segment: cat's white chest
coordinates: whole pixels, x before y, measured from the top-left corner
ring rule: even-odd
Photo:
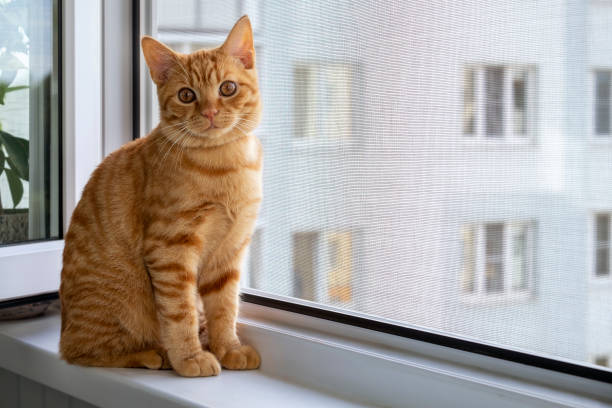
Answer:
[[[259,158],[259,143],[255,137],[249,137],[248,141],[243,151],[245,161],[251,163],[256,162]]]

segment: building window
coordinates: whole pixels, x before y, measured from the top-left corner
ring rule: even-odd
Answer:
[[[348,138],[351,133],[352,115],[351,90],[353,82],[353,68],[348,64],[322,63],[297,63],[294,68],[295,136],[302,139],[311,138],[336,139]]]
[[[465,69],[464,73],[463,110],[463,132],[466,136],[486,138],[509,139],[523,139],[529,136],[534,127],[534,97],[535,69],[528,67],[506,66],[492,66],[471,66]]]
[[[595,128],[595,134],[601,136],[611,136],[611,124],[612,110],[611,106],[612,82],[612,71],[597,71],[595,74],[595,102],[594,106]]]
[[[353,238],[351,232],[341,231],[327,231],[325,232],[298,232],[293,234],[293,296],[312,301],[345,305],[350,303],[353,298],[352,289],[353,267]]]
[[[595,230],[594,232],[595,236],[594,261],[594,273],[596,277],[605,277],[610,276],[610,214],[595,214]]]
[[[487,295],[521,293],[530,290],[529,284],[532,273],[533,243],[533,227],[531,222],[495,222],[494,223],[472,224],[465,226],[462,231],[463,249],[463,270],[461,276],[461,287],[464,294],[483,294]]]

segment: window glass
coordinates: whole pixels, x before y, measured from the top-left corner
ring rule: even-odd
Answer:
[[[61,234],[60,225],[60,150],[58,60],[57,2],[50,0],[33,1],[21,0],[0,0],[0,245],[35,240],[59,238]]]
[[[503,244],[504,228],[503,224],[489,224],[485,226],[486,258],[486,292],[498,292],[503,290],[504,276],[503,251]]]
[[[596,240],[595,249],[595,274],[598,276],[604,276],[609,274],[610,270],[610,216],[607,214],[600,214],[596,216],[595,231]]]
[[[608,316],[612,306],[612,287],[593,287],[593,270],[609,271],[609,221],[594,221],[594,208],[612,208],[612,162],[606,153],[591,147],[586,136],[594,102],[585,103],[595,72],[599,131],[608,131],[610,78],[596,67],[612,66],[609,24],[587,23],[612,18],[612,7],[604,2],[575,1],[519,2],[506,0],[445,2],[399,1],[190,1],[182,9],[170,0],[157,0],[153,34],[182,53],[221,43],[235,20],[247,12],[253,25],[263,109],[263,120],[255,132],[264,148],[263,201],[245,269],[249,272],[244,287],[369,314],[405,325],[588,364],[612,343]],[[577,11],[568,12],[569,2]]]
[[[486,118],[486,133],[488,137],[502,137],[504,129],[504,69],[500,67],[487,67],[485,72]]]
[[[521,135],[525,135],[527,131],[527,72],[524,70],[513,71],[512,89],[513,101],[513,130],[515,134]]]
[[[463,239],[463,264],[462,287],[463,291],[467,293],[474,293],[476,289],[476,232],[474,226],[465,226],[462,231]]]
[[[596,72],[595,79],[595,128],[596,134],[610,135],[610,127],[612,111],[611,108],[612,78],[612,72],[606,71]]]
[[[475,101],[476,71],[472,67],[465,70],[464,83],[464,132],[465,134],[470,135],[474,134],[476,125],[475,120],[476,110]]]

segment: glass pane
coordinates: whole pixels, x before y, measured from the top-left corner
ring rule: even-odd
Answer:
[[[293,234],[293,296],[308,300],[317,300],[317,290],[318,280],[316,274],[316,270],[318,266],[318,259],[317,252],[319,234],[315,232],[303,232]]]
[[[522,70],[513,72],[512,88],[513,96],[513,130],[516,135],[525,135],[527,131],[527,72]]]
[[[60,149],[58,81],[58,60],[57,3],[53,1],[4,0],[0,2],[0,245],[25,241],[57,238],[61,237],[60,224]]]
[[[596,241],[599,243],[605,243],[609,242],[610,238],[610,230],[609,232],[610,224],[610,216],[607,214],[600,214],[596,216]]]
[[[586,227],[595,208],[612,208],[612,162],[606,152],[590,148],[585,134],[595,101],[585,102],[595,67],[612,60],[609,44],[612,9],[602,2],[571,1],[581,11],[568,13],[565,0],[518,2],[503,0],[458,2],[427,1],[239,1],[207,0],[206,5],[213,13],[224,12],[216,21],[180,23],[173,0],[157,0],[158,10],[174,8],[175,17],[159,12],[154,23],[159,38],[183,53],[220,44],[236,19],[248,12],[253,25],[264,117],[254,134],[262,141],[264,153],[263,200],[258,222],[262,233],[253,239],[247,264],[251,287],[277,295],[294,297],[388,319],[400,324],[590,364],[612,341],[608,317],[612,306],[612,287],[598,287],[594,297],[591,277],[596,261],[595,249],[588,246],[596,237]],[[508,127],[516,134],[537,134],[537,143],[516,145],[503,137]],[[602,248],[598,269],[607,271],[609,257]],[[466,144],[464,134],[475,134],[474,140]]]
[[[596,265],[595,272],[597,276],[604,276],[609,274],[609,266],[610,250],[607,246],[605,247],[600,247],[596,248],[596,253],[595,251],[596,259]]]
[[[612,116],[611,105],[612,77],[612,72],[597,72],[595,78],[595,128],[596,134],[599,134],[610,135],[611,114]]]
[[[319,95],[317,91],[319,78],[318,67],[315,65],[304,64],[294,67],[294,78],[295,108],[295,131],[296,137],[300,138],[317,137],[319,130],[319,123],[318,119],[319,115]]]
[[[475,92],[476,74],[475,70],[470,68],[471,69],[466,69],[464,77],[464,115],[463,119],[464,127],[464,133],[470,135],[474,134],[475,130],[475,114],[476,116],[475,107]]]
[[[475,236],[475,228],[471,227],[463,227],[463,261],[462,288],[464,292],[471,293],[476,290],[476,254],[475,247],[476,243]]]
[[[514,227],[512,242],[512,290],[523,290],[527,288],[528,258],[528,249],[527,226],[523,225],[519,225]]]
[[[485,226],[485,236],[486,248],[485,253],[486,259],[485,282],[485,287],[487,292],[500,292],[504,290],[503,249],[503,244],[504,224],[489,224]]]
[[[485,87],[486,131],[487,137],[503,137],[504,121],[504,69],[499,67],[487,67],[485,70]]]
[[[330,302],[345,304],[351,302],[352,298],[353,253],[351,232],[334,232],[327,233],[325,237],[327,246],[328,258],[327,276],[328,282],[328,292],[327,296]]]

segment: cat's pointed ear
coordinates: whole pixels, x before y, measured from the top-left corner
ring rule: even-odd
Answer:
[[[150,71],[153,81],[158,85],[163,85],[167,80],[169,76],[171,68],[178,63],[177,56],[174,51],[162,43],[149,36],[143,36],[141,43],[142,48],[145,59]]]
[[[246,69],[250,69],[253,68],[255,61],[255,52],[253,42],[253,35],[250,21],[247,15],[243,15],[236,23],[221,48],[227,55],[238,57]]]

